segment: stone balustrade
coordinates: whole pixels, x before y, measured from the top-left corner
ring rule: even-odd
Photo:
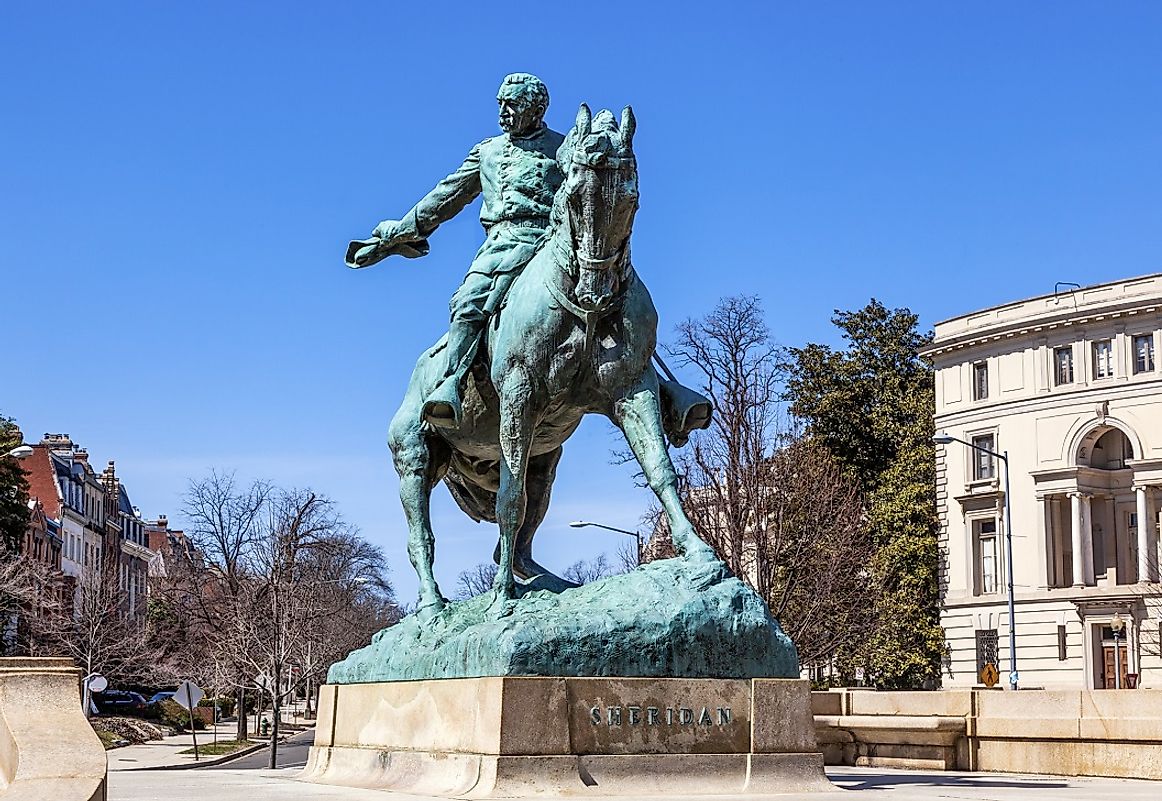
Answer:
[[[0,663],[0,801],[105,801],[107,762],[104,748],[84,716],[79,694],[80,673],[69,659],[41,658],[1,658]]]
[[[827,764],[947,770],[971,770],[1162,779],[1162,690],[1031,691],[961,690],[930,692],[883,692],[845,689],[811,694],[818,743]]]

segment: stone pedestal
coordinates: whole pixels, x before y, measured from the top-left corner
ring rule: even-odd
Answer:
[[[304,778],[317,782],[371,787],[431,797],[512,798],[569,795],[715,795],[766,794],[833,790],[824,775],[822,755],[817,751],[808,682],[795,679],[693,679],[502,677],[323,686],[320,698],[315,742]]]

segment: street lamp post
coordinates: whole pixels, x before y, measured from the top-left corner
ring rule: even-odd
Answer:
[[[634,538],[636,545],[637,564],[642,565],[643,547],[641,538],[638,532],[615,527],[591,521],[574,521],[569,524],[573,528],[595,527],[630,536]]]
[[[1121,689],[1121,659],[1119,649],[1119,640],[1123,633],[1125,626],[1125,622],[1120,613],[1116,613],[1110,623],[1113,635],[1114,647],[1114,667],[1115,689]]]
[[[1011,672],[1009,677],[1011,690],[1017,690],[1019,677],[1017,668],[1014,584],[1014,569],[1012,545],[1012,526],[1010,476],[1010,468],[1007,450],[1000,453],[950,435],[945,432],[941,432],[933,437],[933,442],[944,445],[957,442],[970,448],[987,454],[1001,461],[1004,466],[1004,486],[1005,508],[1004,520],[1006,551],[1007,595],[1009,619],[1009,655]]]

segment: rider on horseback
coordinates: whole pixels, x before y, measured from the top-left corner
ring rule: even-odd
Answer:
[[[474,146],[461,167],[440,182],[400,220],[385,220],[375,227],[372,239],[352,242],[347,255],[347,265],[356,268],[369,266],[393,254],[414,258],[428,253],[427,240],[440,224],[454,217],[479,194],[483,196],[480,219],[488,235],[473,260],[464,281],[452,298],[450,327],[445,344],[443,378],[426,397],[422,414],[430,425],[453,430],[461,425],[463,381],[472,365],[486,320],[497,312],[510,285],[532,258],[548,227],[555,194],[565,178],[557,157],[565,136],[548,128],[543,121],[550,100],[547,88],[539,78],[525,72],[506,75],[497,94],[501,135],[489,138]],[[666,433],[674,445],[684,445],[691,430],[709,425],[710,403],[704,396],[678,383],[667,369],[668,380],[660,376]]]
[[[565,136],[544,126],[543,119],[550,99],[545,84],[533,75],[516,72],[505,77],[498,92],[500,136],[490,137],[474,147],[460,168],[440,182],[399,221],[384,220],[373,230],[380,249],[410,245],[426,253],[426,240],[439,225],[455,216],[478,195],[484,195],[480,219],[488,235],[472,262],[466,278],[451,300],[451,322],[445,349],[444,379],[427,397],[422,414],[430,424],[451,429],[460,425],[462,381],[471,365],[486,318],[495,312],[511,283],[530,260],[548,224],[554,196],[564,178],[555,158]]]

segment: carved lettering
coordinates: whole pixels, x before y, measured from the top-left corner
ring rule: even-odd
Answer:
[[[604,721],[607,726],[653,726],[662,725],[662,708],[650,706],[648,707],[633,704],[603,707],[595,704],[588,709],[591,724],[598,727]],[[665,716],[664,723],[669,726],[726,726],[732,723],[732,707],[664,707]]]

